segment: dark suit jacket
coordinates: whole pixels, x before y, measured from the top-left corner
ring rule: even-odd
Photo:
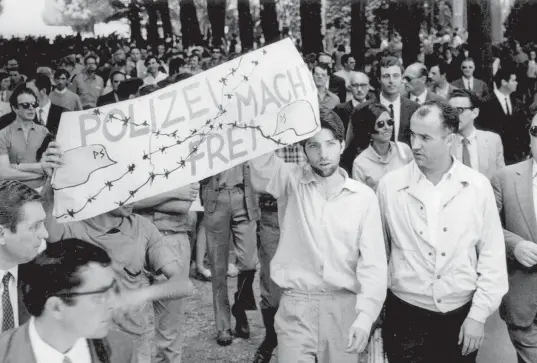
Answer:
[[[516,100],[511,96],[512,111],[511,115],[506,115],[497,97],[492,93],[489,98],[485,101],[480,108],[480,113],[475,124],[478,129],[495,132],[500,135],[504,149],[505,161],[507,165],[513,164],[523,160],[529,155],[530,147],[530,139],[528,131],[529,121]]]
[[[22,283],[20,278],[21,272],[20,274],[20,269],[21,267],[19,265],[19,278],[17,279],[18,285],[18,310],[19,326],[21,326],[27,322],[29,320],[31,316],[28,311],[23,301],[22,296]]]
[[[473,92],[480,98],[484,99],[488,98],[489,94],[489,90],[488,87],[485,82],[479,79],[474,78],[473,83],[472,92]],[[462,78],[459,78],[452,82],[452,85],[457,88],[464,89],[465,89],[465,84]]]
[[[491,180],[492,185],[504,227],[504,233],[506,249],[509,286],[509,290],[503,299],[500,309],[500,315],[507,323],[522,327],[531,326],[537,314],[537,267],[526,268],[516,260],[513,253],[517,243],[523,240],[537,242],[537,223],[534,206],[533,189],[533,176],[532,159],[506,167],[499,171]]]
[[[124,333],[111,331],[105,339],[94,339],[88,340],[92,363],[135,363],[137,360],[134,350],[133,340]],[[32,349],[29,334],[29,324],[27,323],[18,328],[5,332],[0,335],[0,362],[5,363],[36,363],[36,359]]]
[[[111,104],[117,102],[114,96],[114,92],[113,91],[103,95],[99,96],[97,102],[97,106],[102,106]]]
[[[62,113],[68,111],[64,108],[53,104],[51,104],[49,112],[47,119],[47,123],[46,126],[51,133],[51,134],[55,135],[57,132]],[[0,130],[10,125],[16,118],[15,112],[11,112],[7,114],[0,117]]]
[[[414,113],[420,106],[417,102],[412,101],[405,97],[401,96],[400,125],[399,123],[398,140],[396,141],[404,142],[410,146],[410,118]]]
[[[428,89],[427,88],[427,92],[425,101],[427,102],[431,101],[435,101],[447,103],[449,101],[448,100],[441,96],[435,93]],[[412,98],[411,94],[407,93],[406,96],[408,99],[412,100]]]
[[[333,73],[330,77],[329,82],[329,91],[330,91],[335,94],[339,97],[341,103],[344,103],[346,101],[346,97],[347,93],[346,84],[344,79],[334,74]]]

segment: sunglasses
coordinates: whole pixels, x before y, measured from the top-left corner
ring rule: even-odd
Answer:
[[[463,112],[467,110],[471,110],[474,108],[472,107],[454,107],[457,112],[459,115],[463,113]]]
[[[24,103],[19,103],[18,106],[20,108],[26,109],[27,110],[31,108],[36,109],[39,107],[39,103],[36,102],[32,103],[26,102],[22,102]]]
[[[393,126],[394,124],[394,122],[391,118],[390,120],[384,121],[383,120],[379,121],[376,123],[376,127],[379,129],[381,129],[385,127],[385,125],[389,126]]]
[[[534,126],[530,127],[529,131],[531,135],[531,136],[536,137],[537,137],[537,126]]]

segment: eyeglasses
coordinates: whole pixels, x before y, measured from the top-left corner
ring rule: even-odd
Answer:
[[[467,110],[471,110],[474,108],[472,107],[454,107],[459,115],[466,111]]]
[[[394,120],[390,119],[391,120],[383,121],[384,120],[379,121],[376,123],[376,127],[379,129],[381,129],[385,127],[385,125],[389,126],[393,126],[394,124]]]
[[[111,296],[115,294],[119,293],[119,287],[115,279],[110,285],[104,288],[98,290],[85,292],[69,292],[54,294],[54,296],[63,297],[89,296],[92,295],[96,301],[101,303],[106,301]]]
[[[16,105],[20,108],[22,108],[26,110],[30,109],[31,106],[33,109],[37,109],[39,107],[39,103],[36,102],[32,103],[27,102],[23,102]]]
[[[359,84],[353,83],[355,84],[351,84],[351,87],[356,88],[367,88],[371,85],[364,83],[357,83]]]
[[[536,137],[537,137],[537,126],[533,126],[531,127],[530,127],[529,131],[531,136]]]

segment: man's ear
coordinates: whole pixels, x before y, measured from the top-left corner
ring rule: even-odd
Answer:
[[[477,118],[478,117],[480,112],[479,108],[474,108],[472,111],[474,118]]]
[[[5,243],[5,234],[6,232],[5,227],[4,227],[0,225],[0,245],[4,245]]]
[[[340,142],[341,146],[340,155],[342,155],[346,147],[346,144],[344,140],[343,140]]]

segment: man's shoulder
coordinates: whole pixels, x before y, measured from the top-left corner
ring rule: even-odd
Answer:
[[[459,78],[451,82],[451,85],[458,88],[462,88],[463,86],[463,82],[462,78]]]
[[[15,120],[16,116],[14,112],[10,112],[0,117],[0,131],[6,128]]]
[[[405,165],[401,167],[389,172],[380,179],[379,184],[379,188],[382,183],[386,190],[396,190],[400,189],[404,185],[408,185],[409,181],[411,168],[413,167],[414,162]]]
[[[24,324],[17,328],[4,332],[0,336],[0,361],[4,363],[26,362],[30,362],[33,357],[33,352],[28,332],[28,323]]]
[[[491,143],[500,143],[501,145],[501,140],[500,136],[497,133],[490,131],[476,129],[476,136]]]
[[[420,106],[420,104],[411,100],[406,97],[402,96],[400,96],[401,100],[401,105],[409,109],[413,109],[415,110],[419,108]]]

